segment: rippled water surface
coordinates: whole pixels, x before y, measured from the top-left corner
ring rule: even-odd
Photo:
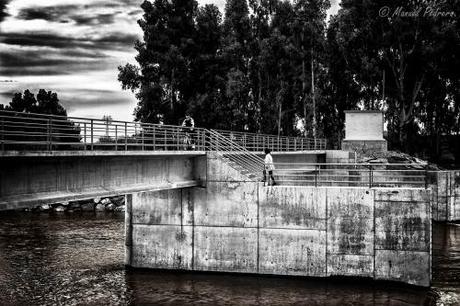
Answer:
[[[366,281],[336,280],[243,276],[224,274],[207,274],[177,273],[142,270],[126,270],[123,265],[124,255],[124,214],[58,214],[12,213],[0,213],[0,305],[216,305],[460,305],[460,226],[434,224],[433,233],[434,245],[433,256],[433,288],[429,290],[403,286],[392,283]]]

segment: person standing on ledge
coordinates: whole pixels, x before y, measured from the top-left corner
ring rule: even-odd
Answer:
[[[270,185],[270,179],[273,181],[272,186],[276,185],[275,178],[274,180],[273,174],[273,170],[275,169],[274,165],[273,160],[270,149],[266,148],[265,150],[265,154],[263,176],[263,178],[264,186],[266,181],[267,175],[267,171],[268,173],[268,185]]]

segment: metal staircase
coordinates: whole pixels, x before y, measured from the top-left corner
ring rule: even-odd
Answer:
[[[248,180],[255,181],[260,180],[264,166],[264,160],[256,154],[247,150],[246,148],[226,137],[214,130],[207,130],[208,134],[207,143],[208,150],[214,152],[219,156],[233,168],[248,178]]]

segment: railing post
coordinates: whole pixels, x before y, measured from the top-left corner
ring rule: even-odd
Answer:
[[[315,165],[315,187],[318,187],[318,170],[319,172],[318,168],[318,165]]]
[[[5,149],[5,135],[4,120],[2,116],[1,119],[1,150],[4,151]]]
[[[86,152],[87,148],[87,129],[86,122],[84,122],[84,143],[83,141],[84,145],[84,149]]]
[[[90,124],[91,140],[91,151],[95,150],[94,149],[94,121],[92,118]]]
[[[127,151],[128,133],[127,135],[127,122],[125,122],[124,125],[124,132],[125,138],[124,136],[125,142],[125,151]]]
[[[425,174],[424,179],[425,185],[425,189],[428,189],[428,165],[425,165],[424,169],[425,171],[424,170]]]
[[[141,138],[142,144],[141,149],[143,152],[145,148],[144,143],[144,137],[145,133],[144,128],[142,128],[141,133]]]
[[[51,119],[48,119],[47,127],[47,131],[48,145],[48,151],[51,151],[51,140],[52,142],[51,137]]]
[[[372,188],[373,184],[373,176],[372,165],[370,165],[369,168],[369,188]]]
[[[152,132],[153,136],[152,134],[153,147],[153,151],[157,150],[156,149],[156,129],[154,124],[152,128]]]
[[[297,137],[295,137],[294,140],[294,151],[297,151]]]
[[[172,139],[174,144],[174,136],[176,133],[177,137],[177,150],[180,150],[180,140],[179,133],[180,135],[180,131],[178,128],[177,133],[172,132]],[[185,150],[186,150],[190,149],[187,147],[191,142],[191,137],[190,132],[188,129],[185,133],[185,135],[188,139],[188,144],[184,142]],[[187,135],[188,132],[188,137]]]
[[[115,151],[119,150],[118,149],[118,127],[116,123],[115,125]]]

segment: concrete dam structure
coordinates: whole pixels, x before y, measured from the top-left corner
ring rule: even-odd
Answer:
[[[358,277],[402,282],[419,286],[429,286],[431,281],[431,221],[433,208],[438,219],[451,209],[449,203],[457,203],[457,179],[450,174],[444,177],[440,174],[429,183],[425,170],[402,170],[383,164],[356,164],[356,155],[346,151],[327,151],[325,140],[200,129],[184,131],[183,127],[115,121],[110,123],[101,120],[26,114],[4,111],[0,115],[2,120],[0,167],[0,210],[31,208],[37,205],[59,203],[125,194],[126,210],[126,265],[138,268],[143,268],[321,277],[335,276]],[[269,147],[273,152],[279,186],[266,186],[260,182],[264,165],[262,151]],[[192,138],[195,142],[192,147],[186,143]]]
[[[310,187],[306,186],[284,186],[264,187],[262,183],[249,180],[217,155],[209,155],[194,160],[201,165],[195,167],[206,171],[204,186],[164,191],[151,191],[134,193],[127,196],[126,229],[126,265],[138,268],[145,268],[288,275],[318,277],[339,276],[366,277],[381,280],[397,281],[420,286],[429,286],[431,278],[431,219],[430,190],[422,188]]]

